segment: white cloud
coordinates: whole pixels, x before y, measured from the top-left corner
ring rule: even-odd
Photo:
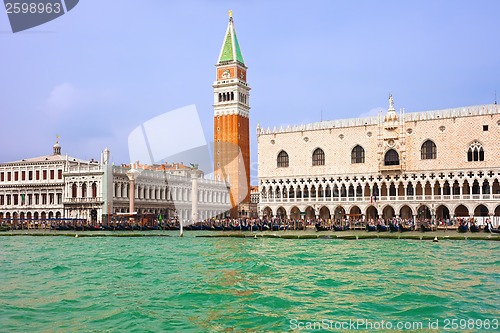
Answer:
[[[381,107],[377,107],[375,108],[369,110],[369,111],[362,113],[357,117],[362,118],[364,118],[378,116],[380,111],[381,112],[383,116],[387,110]]]
[[[44,103],[43,108],[49,115],[60,115],[71,110],[71,108],[77,105],[80,98],[81,93],[74,86],[66,82],[55,86]]]

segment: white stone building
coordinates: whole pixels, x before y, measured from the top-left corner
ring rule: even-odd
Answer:
[[[182,220],[205,219],[223,215],[230,208],[229,191],[225,183],[204,178],[203,172],[180,163],[148,166],[139,164],[115,166],[109,163],[110,152],[105,149],[99,161],[92,160],[86,161],[61,154],[61,148],[57,142],[53,148],[53,154],[45,156],[0,164],[0,223],[26,224],[32,226],[52,221],[68,219],[80,219],[93,223],[106,223],[109,215],[136,212],[138,216],[146,214],[157,217],[160,213],[166,218],[177,218]],[[193,177],[197,188],[195,199],[197,214],[192,213],[192,194]],[[134,196],[130,195],[131,184],[134,189]]]
[[[444,220],[456,217],[489,217],[500,223],[500,107],[496,104],[423,112],[397,114],[391,95],[388,112],[383,116],[367,118],[335,120],[274,129],[257,128],[259,189],[260,197],[259,210],[262,216],[273,216],[296,219],[317,217],[336,220],[349,219],[363,220],[381,217],[388,218],[395,217],[420,219],[424,218]]]

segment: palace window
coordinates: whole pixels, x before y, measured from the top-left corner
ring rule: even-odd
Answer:
[[[50,170],[50,179],[53,180],[54,180],[55,176],[55,170]]]
[[[324,151],[320,148],[315,149],[312,156],[312,165],[314,166],[325,165],[325,155]]]
[[[387,151],[384,158],[384,165],[387,166],[395,165],[399,165],[399,154],[393,149],[391,149]]]
[[[467,160],[470,161],[484,161],[484,150],[482,144],[477,141],[474,141],[469,147],[467,156]]]
[[[428,140],[424,142],[421,147],[421,159],[436,159],[437,152],[437,148],[435,144],[432,140]]]
[[[278,154],[277,159],[277,167],[288,167],[289,165],[289,158],[288,154],[284,151],[282,151]]]
[[[361,163],[365,163],[365,152],[363,148],[359,145],[357,145],[352,149],[351,156],[351,162],[352,164]]]
[[[77,187],[76,183],[73,183],[72,188],[72,198],[76,198],[77,196]]]

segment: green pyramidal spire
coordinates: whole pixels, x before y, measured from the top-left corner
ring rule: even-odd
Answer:
[[[234,27],[234,24],[232,16],[232,12],[230,10],[229,15],[229,22],[219,57],[218,64],[236,61],[244,65],[244,62]]]

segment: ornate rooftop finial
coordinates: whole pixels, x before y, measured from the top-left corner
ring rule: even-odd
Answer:
[[[394,107],[394,103],[392,94],[389,94],[389,110],[395,110]]]
[[[56,142],[53,146],[53,155],[60,155],[61,153],[61,148],[59,144],[59,141],[58,141],[60,137],[59,135],[56,135]]]
[[[387,122],[386,127],[390,128],[394,128],[395,125],[396,127],[396,123],[395,123],[398,119],[395,108],[394,107],[394,101],[392,95],[393,94],[389,94],[389,108],[384,118],[384,122]]]
[[[230,19],[232,19],[232,10],[229,10],[228,13]]]

